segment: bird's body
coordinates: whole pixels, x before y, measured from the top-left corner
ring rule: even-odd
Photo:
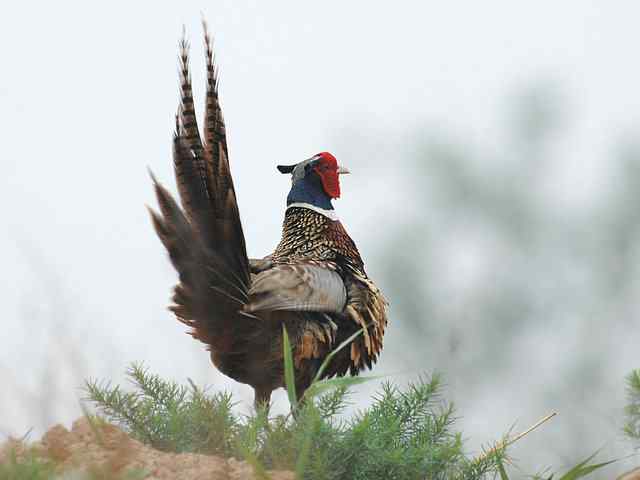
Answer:
[[[290,167],[278,167],[281,173],[292,173],[292,188],[288,195],[281,241],[272,254],[260,260],[248,260],[229,166],[224,123],[218,99],[217,78],[210,42],[205,28],[205,44],[207,51],[208,83],[204,134],[202,139],[195,118],[188,66],[188,46],[184,40],[181,45],[181,100],[174,139],[174,163],[182,210],[166,190],[154,180],[161,213],[151,212],[154,226],[180,276],[171,307],[179,320],[191,327],[191,334],[208,346],[213,363],[222,373],[255,389],[256,403],[268,402],[272,391],[284,385],[282,326],[286,327],[292,342],[296,389],[301,394],[308,388],[319,366],[329,353],[359,330],[363,332],[333,358],[323,376],[358,374],[361,369],[371,367],[380,353],[386,322],[386,302],[380,291],[367,276],[358,250],[334,212],[331,200],[340,196],[339,173],[347,173],[330,153],[324,152]]]

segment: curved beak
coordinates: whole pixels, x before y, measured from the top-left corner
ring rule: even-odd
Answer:
[[[337,170],[337,173],[340,174],[349,174],[351,173],[350,170],[345,167],[341,166],[339,166]]]

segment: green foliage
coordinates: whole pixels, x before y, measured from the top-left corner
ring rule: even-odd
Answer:
[[[209,394],[193,385],[184,387],[165,381],[138,365],[133,365],[127,372],[136,390],[126,393],[120,387],[94,381],[86,382],[87,397],[108,420],[120,425],[135,437],[162,450],[181,452],[214,453],[243,459],[252,464],[259,478],[267,478],[267,469],[290,469],[296,472],[297,478],[322,479],[395,478],[400,479],[429,478],[433,479],[448,478],[479,479],[496,472],[498,454],[489,455],[480,461],[465,457],[460,433],[452,431],[454,408],[439,397],[441,381],[438,376],[421,378],[403,390],[387,382],[374,398],[371,407],[361,411],[348,420],[339,417],[347,402],[349,383],[330,380],[328,385],[317,387],[317,395],[304,398],[293,414],[271,418],[264,407],[246,417],[235,416],[231,411],[232,402],[227,394]]]
[[[283,352],[285,375],[285,380],[288,397],[292,410],[295,410],[297,406],[297,397],[294,376],[294,371],[292,354],[292,350],[287,331],[283,324]]]
[[[614,460],[593,464],[588,463],[598,454],[596,452],[572,468],[556,480],[574,480],[588,476],[593,472],[602,468],[616,461]],[[553,474],[545,478],[538,476],[533,479],[535,480],[553,480],[556,478]]]
[[[626,435],[636,442],[640,442],[640,368],[630,373],[627,378],[627,394],[629,399],[629,403],[625,409],[626,418],[626,422],[624,427],[624,431]]]
[[[233,405],[229,394],[225,393],[208,394],[191,382],[188,387],[165,381],[156,375],[150,374],[141,365],[133,364],[126,373],[136,388],[135,392],[125,392],[118,386],[113,387],[110,383],[86,382],[86,389],[89,399],[95,403],[107,418],[125,427],[136,438],[160,450],[176,452],[195,451],[211,454],[229,455],[233,450],[231,440],[237,420],[231,411]]]
[[[54,464],[50,461],[28,453],[19,459],[13,451],[9,456],[9,460],[0,464],[0,480],[46,480],[52,477],[54,473]]]
[[[257,478],[268,479],[270,469],[285,469],[294,471],[297,479],[330,480],[353,479],[448,479],[471,480],[497,477],[508,480],[506,467],[509,463],[505,450],[508,437],[473,459],[464,453],[461,434],[453,429],[455,419],[453,406],[440,397],[441,381],[439,376],[423,377],[402,389],[387,382],[373,398],[370,406],[349,418],[339,417],[347,402],[349,382],[322,381],[317,383],[315,394],[298,400],[290,389],[295,407],[289,415],[269,417],[267,407],[262,407],[249,416],[237,416],[231,411],[232,403],[228,394],[209,394],[191,383],[187,388],[165,381],[138,365],[133,365],[128,372],[135,388],[134,392],[125,392],[119,387],[93,381],[87,383],[87,396],[107,419],[120,425],[138,439],[164,450],[180,452],[214,453],[247,461],[253,468]],[[579,478],[607,464],[588,465],[591,457],[569,471],[561,480]],[[292,369],[292,363],[287,363],[286,369]],[[288,386],[293,377],[289,375]]]
[[[435,377],[428,381],[422,381],[410,386],[406,392],[401,392],[395,387],[387,383],[383,387],[382,391],[375,399],[371,408],[355,417],[343,440],[345,446],[336,453],[345,457],[342,462],[346,468],[345,478],[385,478],[391,476],[393,472],[400,478],[417,478],[421,472],[445,472],[451,464],[457,463],[461,454],[461,438],[450,432],[453,408],[434,405],[435,396],[439,385],[439,378]],[[399,463],[402,467],[396,472]]]
[[[14,451],[10,452],[9,457],[6,461],[0,463],[0,480],[54,480],[72,478],[76,480],[141,480],[148,476],[148,472],[138,469],[128,469],[121,471],[113,471],[106,465],[89,465],[87,469],[77,470],[59,471],[54,460],[28,450],[19,455]]]
[[[588,463],[594,458],[596,454],[594,454],[589,457],[571,469],[561,477],[560,476],[559,480],[573,480],[585,477],[595,471],[601,468],[614,462],[615,460],[593,464]]]

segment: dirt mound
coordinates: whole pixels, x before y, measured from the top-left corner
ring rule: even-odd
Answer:
[[[73,423],[71,431],[60,425],[54,426],[43,436],[42,440],[28,445],[12,439],[0,447],[0,464],[8,461],[14,453],[19,460],[31,454],[54,462],[58,471],[62,472],[82,470],[101,474],[100,478],[117,478],[130,472],[141,472],[135,478],[156,479],[175,479],[242,480],[255,478],[252,467],[245,462],[214,456],[187,453],[177,454],[158,451],[131,438],[119,428],[109,424],[96,424],[85,418],[80,418]],[[268,474],[274,480],[293,480],[294,476],[292,472],[273,471]]]

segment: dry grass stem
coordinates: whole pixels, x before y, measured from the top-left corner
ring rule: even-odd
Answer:
[[[530,433],[557,415],[557,412],[552,412],[552,413],[544,417],[537,422],[533,425],[524,431],[512,438],[508,438],[502,441],[497,443],[494,447],[488,450],[478,457],[476,461],[480,461],[491,455],[497,451],[504,449],[509,446],[510,446]]]

